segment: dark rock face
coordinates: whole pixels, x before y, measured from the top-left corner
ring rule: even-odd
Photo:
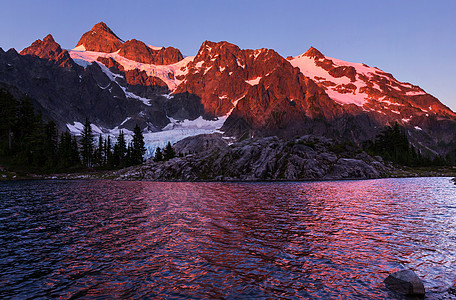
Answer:
[[[411,270],[403,270],[394,273],[388,276],[384,281],[385,285],[390,289],[400,294],[409,295],[423,296],[424,298],[425,293],[425,289],[423,283],[415,273]]]
[[[82,123],[87,116],[90,121],[101,127],[112,128],[122,123],[127,117],[132,118],[121,127],[132,130],[136,124],[151,130],[158,130],[170,123],[167,115],[173,117],[173,112],[167,112],[168,103],[175,99],[169,99],[161,95],[169,92],[165,83],[156,77],[147,76],[144,71],[132,70],[126,72],[121,71],[115,61],[108,59],[108,63],[112,63],[111,69],[120,75],[115,81],[111,81],[103,71],[98,63],[93,63],[84,69],[78,65],[69,57],[64,67],[58,58],[63,57],[67,51],[59,51],[60,47],[50,36],[41,41],[35,42],[35,46],[26,48],[23,56],[14,51],[0,52],[0,84],[18,97],[28,95],[37,101],[34,105],[41,110],[45,118],[54,120],[61,130],[66,130],[66,124],[77,121]],[[173,102],[173,109],[177,115],[191,116],[197,119],[203,112],[195,109],[185,100],[189,96],[181,95],[182,101]],[[123,89],[136,95],[148,99],[148,105],[137,99],[127,97]],[[45,51],[36,45],[44,43],[49,51]],[[193,96],[192,103],[198,103],[199,99]],[[33,52],[36,48],[42,50]],[[39,55],[28,55],[34,53]]]
[[[71,58],[67,50],[62,50],[59,44],[54,41],[53,37],[49,34],[42,40],[37,40],[30,46],[24,49],[19,53],[22,55],[28,55],[35,56],[46,59],[53,62],[57,65],[61,67],[74,67],[75,65],[74,61]]]
[[[114,99],[109,90],[100,88],[95,78],[105,78],[99,67],[95,66],[84,69],[78,66],[70,68],[62,68],[57,65],[46,60],[28,55],[23,56],[12,52],[0,55],[0,81],[9,87],[18,89],[22,94],[27,95],[37,100],[43,108],[43,114],[56,121],[62,130],[67,122],[84,120],[86,116],[95,121],[99,121],[100,125],[109,127],[122,121],[128,108]]]
[[[167,65],[176,63],[183,59],[181,52],[177,49],[172,47],[162,48],[159,50],[155,50],[151,48],[144,43],[135,39],[133,39],[124,43],[120,48],[119,55],[134,61],[143,63],[148,64],[163,65]]]
[[[95,25],[94,25],[92,29],[84,34],[79,41],[76,46],[83,45],[87,51],[103,52],[107,53],[111,53],[117,51],[122,45],[123,42],[105,23],[101,22]]]
[[[156,180],[182,180],[186,181],[203,180],[294,180],[325,179],[375,178],[384,176],[392,169],[361,151],[355,151],[356,147],[344,144],[339,144],[329,139],[306,136],[292,140],[286,140],[275,137],[270,137],[239,142],[228,145],[227,141],[217,135],[200,135],[182,140],[173,146],[176,152],[184,155],[166,162],[152,162],[140,167],[133,168],[119,173],[121,178]]]
[[[107,67],[113,72],[119,73],[117,72],[121,71],[124,71],[124,67],[111,57],[108,58],[104,57],[98,57],[97,60],[98,61],[105,65]]]

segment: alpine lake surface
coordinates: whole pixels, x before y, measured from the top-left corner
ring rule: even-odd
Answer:
[[[408,178],[353,181],[242,183],[131,182],[97,180],[65,181],[18,181],[0,182],[0,298],[28,299],[67,298],[108,299],[112,298],[171,299],[391,299],[395,297],[384,286],[383,280],[391,273],[406,268],[414,270],[423,281],[427,292],[436,293],[452,284],[456,273],[456,187],[449,178]]]

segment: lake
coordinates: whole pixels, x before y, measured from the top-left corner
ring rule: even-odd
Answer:
[[[411,268],[422,278],[427,291],[435,292],[451,285],[456,273],[456,186],[447,178],[404,178],[355,181],[257,183],[176,183],[97,181],[30,181],[0,182],[0,294],[2,298],[88,298],[215,299],[219,298],[238,299],[387,299],[392,297],[382,282],[388,274],[403,268]]]

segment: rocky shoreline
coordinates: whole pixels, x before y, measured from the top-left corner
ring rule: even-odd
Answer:
[[[240,141],[224,137],[220,134],[210,134],[190,137],[180,141],[173,146],[178,156],[167,161],[156,161],[149,159],[145,164],[118,170],[84,170],[73,173],[53,174],[32,174],[10,171],[0,166],[0,180],[43,179],[59,179],[67,180],[90,179],[134,180],[155,181],[222,181],[299,181],[352,180],[397,177],[456,177],[456,167],[428,168],[410,168],[396,166],[378,156],[371,156],[358,147],[350,143],[336,141],[332,139],[310,135],[289,139],[274,137],[268,137],[247,139]]]
[[[379,157],[372,157],[352,144],[348,143],[342,143],[326,138],[307,135],[292,140],[275,137],[258,138],[235,142],[225,138],[219,134],[201,135],[187,138],[175,144],[174,149],[180,156],[167,161],[155,162],[151,160],[142,165],[112,172],[110,175],[114,178],[129,180],[173,181],[252,181],[317,180],[363,179],[389,177],[397,171],[391,164],[386,163]]]

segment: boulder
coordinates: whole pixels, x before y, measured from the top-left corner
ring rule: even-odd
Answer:
[[[425,292],[425,289],[423,284],[419,277],[411,270],[402,270],[394,273],[388,276],[384,281],[387,288],[398,293],[406,295],[424,296]]]

